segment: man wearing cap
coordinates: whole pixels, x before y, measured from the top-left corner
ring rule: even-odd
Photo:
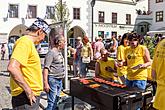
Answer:
[[[42,73],[40,59],[35,47],[35,44],[39,44],[45,37],[50,31],[50,29],[48,25],[43,19],[37,18],[37,20],[27,29],[27,33],[23,36],[17,40],[14,46],[12,55],[8,66],[8,70],[10,73],[10,84],[12,99],[12,104],[13,110],[38,110],[39,108],[39,98],[40,94],[43,89]]]

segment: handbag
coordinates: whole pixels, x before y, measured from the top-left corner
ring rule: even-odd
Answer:
[[[82,62],[85,63],[90,63],[90,57],[82,57]]]

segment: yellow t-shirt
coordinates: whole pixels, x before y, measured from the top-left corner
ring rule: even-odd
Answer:
[[[125,51],[127,47],[125,47],[122,45],[120,45],[117,49],[117,60],[120,60],[125,61]],[[117,71],[118,76],[122,76],[127,74],[127,66],[121,66],[123,67],[119,67],[118,66]]]
[[[160,110],[164,110],[165,108],[165,91],[164,93],[165,89],[165,39],[163,39],[163,40],[159,42],[155,50],[153,61],[152,65],[152,69],[156,71],[156,76],[157,88],[155,97],[154,106],[156,109]],[[159,103],[160,102],[162,103]]]
[[[148,68],[147,66],[147,80],[152,80],[151,67],[150,65]]]
[[[91,44],[89,42],[85,45],[83,45],[83,47],[81,49],[81,57],[90,57],[91,56],[90,47],[91,49]]]
[[[147,80],[147,68],[135,69],[133,69],[131,68],[140,64],[144,64],[145,63],[144,60],[143,56],[144,58],[145,48],[147,47],[140,45],[139,45],[134,49],[133,49],[130,47],[126,48],[125,53],[125,55],[127,63],[127,76],[128,80]]]
[[[42,73],[40,59],[35,47],[34,43],[28,38],[25,36],[24,36],[17,40],[17,41],[14,47],[14,49],[11,58],[12,58],[16,60],[21,64],[21,68],[22,74],[25,80],[32,90],[36,96],[40,95],[40,93],[43,89]],[[13,80],[11,76],[10,79],[11,94],[12,96],[16,96],[22,93],[23,89],[16,84],[14,80]]]
[[[107,69],[104,69],[108,66],[109,66],[114,69],[114,63],[115,65],[114,59],[110,58],[107,59],[109,60],[105,62],[105,61],[100,60],[98,61],[100,65],[100,71],[99,76],[100,76],[107,79],[111,78],[114,79],[113,72],[109,72],[105,70]]]

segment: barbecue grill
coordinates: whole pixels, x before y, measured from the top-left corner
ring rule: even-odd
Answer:
[[[142,107],[147,104],[148,104],[148,99],[152,97],[152,93],[150,92],[144,92],[144,91],[137,88],[129,88],[125,86],[111,82],[108,83],[108,81],[98,82],[100,81],[95,80],[95,78],[89,78],[83,79],[79,78],[81,79],[72,79],[70,82],[70,96],[78,98],[96,107],[97,109],[102,110],[136,110],[137,107],[143,108]],[[72,110],[74,109],[74,98],[72,98]],[[144,103],[145,101],[145,104]]]

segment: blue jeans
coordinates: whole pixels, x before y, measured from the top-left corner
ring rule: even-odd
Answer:
[[[57,110],[57,103],[60,96],[60,93],[62,89],[62,79],[58,79],[52,76],[48,76],[48,81],[50,88],[49,93],[47,95],[48,101],[48,105],[46,109],[47,110]]]
[[[78,75],[79,72],[80,70],[80,61],[81,57],[80,56],[76,56],[78,57],[74,60],[73,65],[74,75]],[[77,70],[79,69],[79,71]]]
[[[86,76],[88,68],[86,67],[88,67],[88,63],[84,63],[83,64],[82,59],[81,57],[80,64],[80,73],[82,76]]]
[[[140,89],[145,90],[146,86],[146,82],[147,84],[146,80],[130,80],[126,79],[126,85],[129,87],[136,87]]]
[[[145,80],[130,80],[126,79],[126,85],[129,87],[136,87],[140,89],[145,90],[147,81]],[[138,104],[136,110],[140,110],[140,106],[139,108]]]

